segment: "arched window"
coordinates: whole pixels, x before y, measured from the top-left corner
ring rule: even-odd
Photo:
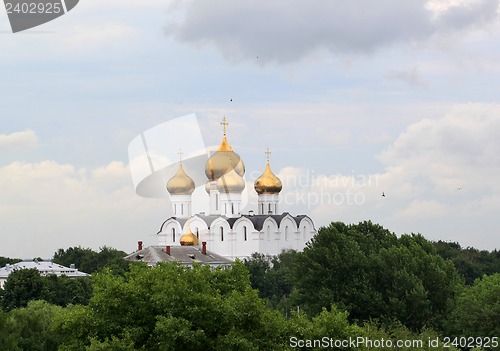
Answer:
[[[304,226],[303,229],[303,239],[306,240],[306,226]]]
[[[184,215],[184,206],[185,205],[181,204],[181,215]]]
[[[174,214],[176,217],[178,213],[177,212],[177,204],[174,204]]]
[[[268,207],[268,213],[271,213],[272,212],[271,205],[269,202]]]
[[[176,237],[175,228],[172,228],[172,242],[175,242],[176,241]]]
[[[220,227],[220,240],[223,241],[224,241],[224,228],[222,227]]]
[[[285,241],[288,241],[288,226],[286,226],[285,229]]]
[[[231,214],[234,214],[234,203],[231,203]]]
[[[195,228],[196,236],[199,240],[199,229],[197,227]]]
[[[247,241],[247,227],[245,226],[244,225],[243,230],[244,241]]]
[[[263,215],[264,213],[264,204],[261,204],[261,211]]]
[[[270,226],[267,226],[267,240],[270,241],[271,239],[271,230]]]

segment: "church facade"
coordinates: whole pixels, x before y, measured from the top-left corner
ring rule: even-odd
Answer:
[[[218,149],[206,162],[205,173],[207,180],[205,189],[209,196],[210,213],[192,214],[192,194],[195,189],[195,183],[184,171],[181,160],[177,172],[167,183],[167,190],[170,195],[174,215],[163,222],[157,235],[160,247],[191,246],[199,247],[203,245],[208,250],[231,260],[248,258],[255,252],[271,256],[280,254],[283,250],[290,249],[301,251],[316,232],[312,219],[306,215],[292,215],[287,212],[280,213],[280,193],[282,189],[282,182],[271,170],[268,150],[266,167],[263,173],[254,183],[254,189],[258,195],[257,211],[243,214],[241,206],[243,191],[246,185],[244,180],[245,168],[244,162],[227,142],[227,122],[225,118],[223,122],[224,132],[222,141]]]

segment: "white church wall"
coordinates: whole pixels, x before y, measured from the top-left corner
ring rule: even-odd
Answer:
[[[173,246],[180,246],[179,240],[183,233],[183,229],[178,221],[174,219],[170,219],[163,224],[161,231],[158,235],[158,243],[160,246],[164,246],[168,245]]]
[[[259,248],[258,242],[259,236],[254,227],[252,222],[248,218],[244,217],[240,217],[233,225],[233,230],[235,234],[235,255],[240,258],[249,258],[253,252],[257,252]]]

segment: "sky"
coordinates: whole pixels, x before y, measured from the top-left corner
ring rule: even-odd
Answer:
[[[168,198],[143,198],[136,193],[129,164],[128,145],[140,134],[172,119],[195,113],[205,146],[217,145],[222,138],[221,119],[228,118],[228,141],[245,162],[248,204],[244,211],[257,208],[253,182],[265,168],[267,146],[271,149],[271,167],[284,183],[281,210],[296,214],[309,214],[318,229],[336,220],[354,224],[368,219],[398,234],[420,233],[430,240],[443,240],[487,250],[500,249],[500,233],[497,217],[500,212],[500,34],[499,0],[413,0],[343,1],[271,0],[257,4],[247,0],[82,0],[71,12],[39,27],[12,34],[6,12],[0,7],[0,217],[0,256],[27,258],[50,258],[57,249],[79,246],[97,249],[106,245],[131,253],[139,240],[154,246],[161,223],[172,214]],[[197,208],[204,208],[202,188],[196,191]],[[197,143],[194,137],[182,129],[172,132]]]

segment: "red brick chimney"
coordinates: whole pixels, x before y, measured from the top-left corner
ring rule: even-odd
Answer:
[[[142,241],[138,241],[138,251],[141,251],[143,248],[143,242]]]
[[[171,253],[170,249],[171,249],[170,245],[167,245],[166,247],[166,251],[165,251],[167,255],[171,255]]]
[[[207,254],[206,245],[207,243],[206,242],[202,242],[202,254],[206,255]]]

